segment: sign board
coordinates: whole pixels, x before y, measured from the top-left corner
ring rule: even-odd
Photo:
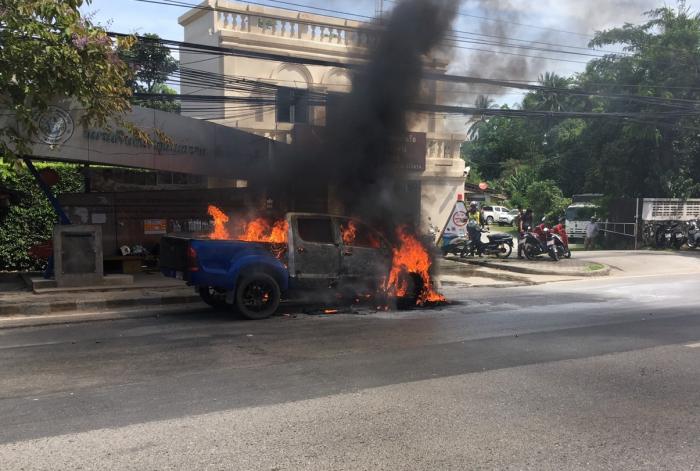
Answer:
[[[80,125],[84,116],[84,107],[76,101],[67,99],[58,101],[35,116],[38,131],[31,145],[30,156],[43,159],[89,163],[97,165],[110,165],[204,175],[221,178],[247,179],[258,172],[266,170],[269,157],[287,145],[230,127],[181,115],[135,106],[123,116],[124,120],[149,135],[147,140],[140,139],[114,119],[107,121],[105,128],[87,127]],[[22,134],[13,111],[0,107],[0,128],[7,128]]]
[[[107,222],[107,218],[105,213],[92,213],[91,218],[91,223],[94,224],[104,224]]]
[[[144,234],[149,235],[167,234],[167,219],[145,219],[144,222]]]
[[[466,236],[467,233],[466,228],[468,220],[466,203],[463,201],[457,201],[454,206],[444,227],[441,238],[450,238]]]
[[[397,150],[397,154],[394,159],[394,162],[397,167],[403,170],[419,171],[421,172],[425,170],[426,166],[427,140],[425,133],[413,132],[409,132],[398,146]]]

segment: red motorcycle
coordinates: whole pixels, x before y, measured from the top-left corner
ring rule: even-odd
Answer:
[[[527,259],[532,260],[539,256],[548,254],[554,261],[559,261],[559,252],[556,247],[558,236],[554,235],[543,221],[541,224],[526,232],[520,242],[523,247],[523,253]]]
[[[568,236],[565,229],[565,225],[561,222],[555,226],[551,229],[552,235],[555,239],[555,246],[560,257],[571,258],[571,251],[569,247],[569,241]]]

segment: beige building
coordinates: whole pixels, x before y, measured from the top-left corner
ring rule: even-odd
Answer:
[[[279,54],[292,57],[356,64],[363,62],[372,33],[367,24],[339,18],[220,0],[206,0],[200,7],[189,11],[178,19],[184,30],[184,41],[219,47],[234,47],[240,50]],[[411,176],[420,183],[422,220],[427,221],[429,216],[435,224],[442,224],[448,217],[453,203],[464,190],[464,163],[460,156],[460,147],[466,136],[446,133],[443,116],[421,113],[411,117],[411,131],[426,134],[426,169]],[[227,76],[265,82],[294,89],[328,92],[349,92],[352,78],[346,68],[300,64],[234,56],[212,55],[182,51],[180,58],[183,67]],[[260,105],[253,108],[229,103],[201,103],[183,108],[183,115],[207,119],[291,144],[294,125],[325,125],[325,107],[315,106],[304,107],[280,105],[278,96],[277,105]],[[256,94],[218,86],[203,86],[182,81],[181,90],[183,94],[227,96]],[[440,81],[423,84],[424,100],[439,103],[441,96]],[[433,71],[445,73],[447,61],[432,58]]]

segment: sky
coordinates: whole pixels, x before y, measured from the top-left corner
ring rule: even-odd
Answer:
[[[508,49],[499,54],[493,54],[493,47],[464,42],[465,38],[480,38],[507,37],[511,43],[533,45],[524,41],[536,41],[539,48],[561,50],[562,45],[584,49],[595,31],[622,25],[626,22],[637,23],[644,21],[642,13],[647,10],[664,6],[664,0],[463,0],[453,28],[460,42],[454,43],[453,57],[449,72],[458,74],[508,80],[536,80],[541,73],[552,72],[566,76],[582,71],[590,57],[583,55],[557,54],[553,52],[516,49]],[[137,0],[94,0],[82,9],[83,13],[93,15],[93,20],[111,31],[142,34],[155,33],[166,39],[183,40],[183,30],[176,21],[188,8],[149,3]],[[305,9],[290,4],[307,5],[308,9],[324,8],[335,12],[316,12],[368,22],[378,9],[380,0],[256,0],[250,4],[261,4],[298,10]],[[511,105],[519,100],[520,94],[471,86],[467,89],[454,92],[461,97],[457,102],[467,105],[472,103],[477,94],[486,93],[494,97],[497,102]],[[689,0],[685,3],[695,12],[700,11],[700,0]],[[390,10],[395,3],[393,0],[383,0],[384,10]],[[197,4],[198,0],[179,0],[179,3]],[[583,49],[568,49],[584,55],[590,52]],[[677,0],[665,0],[668,5],[675,6]],[[473,50],[486,48],[488,52]]]

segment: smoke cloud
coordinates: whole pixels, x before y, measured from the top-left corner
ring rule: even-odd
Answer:
[[[401,174],[397,172],[395,158],[407,131],[407,110],[419,95],[425,56],[437,49],[451,26],[459,4],[453,0],[404,0],[393,9],[382,28],[377,28],[376,40],[370,49],[368,64],[354,76],[352,92],[344,99],[338,101],[334,120],[329,109],[323,137],[313,145],[295,144],[291,154],[279,159],[277,178],[280,186],[304,200],[304,195],[323,194],[324,188],[332,187],[336,193],[333,199],[342,203],[342,212],[360,217],[371,223],[392,226],[410,222],[417,214],[402,213],[401,209],[413,206],[401,197],[406,184]]]
[[[464,0],[465,11],[489,18],[489,20],[470,18],[465,20],[459,29],[480,33],[479,39],[491,43],[487,45],[459,44],[463,46],[487,51],[461,50],[459,58],[453,62],[452,72],[488,78],[507,79],[516,81],[535,80],[545,72],[556,72],[560,75],[569,75],[583,68],[584,64],[576,63],[588,61],[590,57],[559,54],[553,52],[511,48],[499,48],[498,44],[509,44],[530,45],[546,49],[560,49],[560,45],[586,47],[591,37],[598,31],[622,25],[626,22],[636,23],[644,21],[643,12],[662,6],[663,2],[659,0],[591,0],[583,2],[576,0],[541,0],[537,2],[526,2],[511,0]],[[493,99],[513,91],[498,87],[451,85],[450,95],[464,97],[463,104],[473,104],[477,94],[490,95]],[[550,44],[534,44],[502,38],[511,38]],[[563,59],[565,61],[554,61],[549,58]]]

